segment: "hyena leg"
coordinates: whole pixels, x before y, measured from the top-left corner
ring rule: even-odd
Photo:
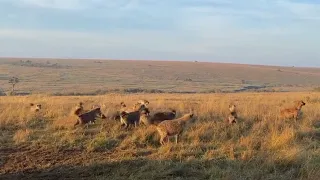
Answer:
[[[298,114],[294,114],[293,117],[294,121],[297,122],[298,116]]]
[[[175,142],[177,145],[178,142],[179,134],[175,135]]]
[[[168,144],[170,141],[170,140],[169,136],[166,136],[165,139]]]
[[[124,127],[125,127],[126,131],[129,127],[129,123],[126,123]]]
[[[135,128],[137,128],[139,122],[138,121],[134,121],[136,122],[133,124],[135,124]]]
[[[160,140],[160,144],[163,145],[164,145],[167,138],[167,136],[161,136]]]
[[[80,125],[80,120],[78,118],[76,122],[74,125],[74,127],[78,125],[79,123]]]

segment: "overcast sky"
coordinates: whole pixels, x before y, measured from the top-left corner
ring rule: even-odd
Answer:
[[[173,60],[191,60],[259,64],[268,64],[294,66],[320,66],[320,0],[314,0],[162,0],[0,0],[0,56],[29,57],[89,58],[128,59]]]

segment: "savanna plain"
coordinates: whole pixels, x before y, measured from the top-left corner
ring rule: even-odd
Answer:
[[[287,88],[291,91],[305,87],[305,92],[286,92],[192,93],[114,93],[108,92],[104,95],[84,96],[58,96],[48,93],[52,85],[57,91],[74,87],[73,90],[90,90],[90,78],[92,78],[92,87],[104,88],[109,83],[103,83],[103,76],[91,71],[91,76],[83,76],[78,80],[62,77],[69,75],[67,71],[62,71],[58,65],[51,66],[49,62],[43,67],[20,64],[25,62],[8,60],[0,63],[2,78],[1,85],[6,89],[11,86],[5,85],[5,77],[21,75],[20,81],[16,88],[21,92],[32,92],[33,87],[36,91],[25,96],[0,96],[0,179],[163,179],[320,179],[320,93],[311,91],[318,81],[317,77],[319,73],[317,69],[304,69],[234,65],[218,65],[226,66],[218,75],[227,78],[228,86],[223,86],[221,78],[215,79],[216,83],[210,83],[205,71],[193,71],[186,80],[181,74],[191,72],[189,71],[168,74],[179,84],[171,88],[179,90],[179,86],[188,89],[215,88],[209,84],[219,85],[219,89],[234,87],[238,88],[249,83],[265,82],[266,88]],[[156,125],[132,127],[126,130],[120,127],[120,122],[110,118],[118,110],[120,102],[124,102],[131,108],[139,99],[148,99],[150,114],[175,108],[178,117],[190,112],[194,112],[194,120],[188,123],[177,145],[172,138],[169,144],[160,145]],[[84,108],[87,112],[95,105],[99,105],[106,119],[98,118],[95,124],[74,127],[77,117],[71,112],[79,102],[83,102]],[[305,103],[297,120],[280,118],[280,109],[292,107],[300,99]],[[168,89],[176,82],[157,84],[151,74],[140,82],[147,87]],[[238,122],[234,124],[225,123],[224,119],[228,116],[230,103],[237,105]],[[163,62],[159,63],[143,62],[137,67],[146,66],[145,71],[139,71],[140,75],[155,67],[170,66]],[[127,87],[132,87],[128,83],[135,74],[114,76]],[[44,73],[49,72],[62,81],[72,81],[69,83],[49,82],[50,77]],[[40,112],[30,112],[30,103],[42,104]],[[245,74],[243,69],[236,72],[239,66],[258,73],[253,77]],[[75,65],[69,65],[70,75],[82,72]],[[188,63],[176,63],[171,66],[189,66]],[[158,75],[159,82],[164,82],[169,80]],[[196,67],[206,66],[209,73],[210,67],[196,62]],[[224,73],[229,68],[234,69],[235,73]],[[260,74],[260,82],[257,75],[260,71],[273,73]],[[100,62],[93,63],[89,66],[102,66]],[[42,74],[37,74],[41,68],[45,69]],[[109,84],[115,87],[118,81]],[[115,62],[112,66],[122,66]],[[310,81],[302,81],[309,76]],[[278,73],[280,80],[273,74]],[[35,73],[40,79],[35,79]],[[83,72],[89,74],[89,70]],[[154,70],[156,77],[158,72]],[[289,78],[291,75],[297,78]]]

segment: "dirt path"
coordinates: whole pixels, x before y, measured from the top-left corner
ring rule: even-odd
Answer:
[[[0,177],[6,174],[13,174],[18,173],[26,174],[47,169],[53,169],[57,167],[66,166],[80,166],[96,162],[96,163],[101,162],[108,161],[112,152],[87,152],[80,150],[75,149],[69,150],[48,149],[43,147],[15,146],[17,147],[5,148],[0,149]]]

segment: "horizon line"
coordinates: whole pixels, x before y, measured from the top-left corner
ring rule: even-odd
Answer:
[[[51,57],[26,57],[28,56],[21,57],[15,56],[17,57],[1,56],[0,55],[0,60],[3,59],[7,58],[14,59],[35,59],[40,60],[44,59],[59,60],[94,60],[113,61],[145,61],[164,62],[186,62],[203,63],[207,63],[226,64],[241,65],[260,66],[268,66],[272,67],[273,66],[277,67],[296,68],[294,67],[301,68],[314,68],[319,69],[320,67],[320,66],[298,66],[300,65],[294,66],[290,66],[271,64],[257,64],[245,63],[225,62],[216,61],[202,60],[182,60],[174,59],[176,60],[160,59],[127,59],[115,58],[111,59],[107,58],[75,58]]]

